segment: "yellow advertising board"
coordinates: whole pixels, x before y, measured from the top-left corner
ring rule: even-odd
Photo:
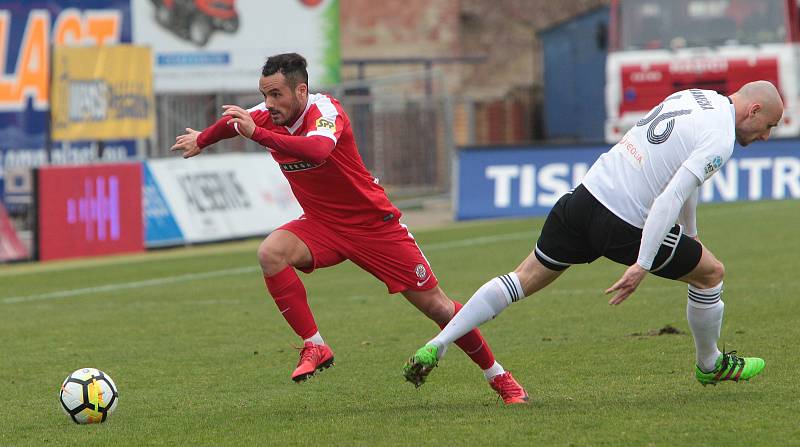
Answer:
[[[64,141],[109,140],[147,138],[151,137],[154,127],[155,107],[152,82],[152,56],[149,48],[131,45],[75,47],[58,46],[54,48],[51,88],[51,125],[52,139]]]

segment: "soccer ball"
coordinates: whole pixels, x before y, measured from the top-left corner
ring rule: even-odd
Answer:
[[[59,396],[61,407],[72,420],[79,424],[87,424],[104,422],[117,406],[118,400],[118,393],[116,385],[108,375],[95,368],[82,368],[69,375],[62,384]]]

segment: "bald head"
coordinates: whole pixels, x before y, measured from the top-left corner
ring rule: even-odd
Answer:
[[[752,103],[760,103],[764,109],[775,114],[782,115],[783,109],[783,103],[777,88],[769,81],[760,80],[748,83],[741,87],[735,95],[740,95],[748,101]]]
[[[779,122],[783,113],[783,103],[779,93],[775,86],[769,81],[760,80],[748,83],[743,86],[735,93],[730,96],[736,111],[736,138],[740,145],[745,146],[756,140],[767,140],[771,131]]]

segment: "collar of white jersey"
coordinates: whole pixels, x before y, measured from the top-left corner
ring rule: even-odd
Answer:
[[[293,135],[296,130],[301,126],[306,115],[311,105],[316,102],[320,94],[313,94],[308,96],[307,102],[305,108],[303,112],[294,123],[291,127],[287,126],[283,126]]]

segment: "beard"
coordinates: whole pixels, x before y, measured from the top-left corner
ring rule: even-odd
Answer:
[[[292,124],[293,120],[295,120],[299,114],[297,112],[299,109],[299,102],[296,97],[288,109],[284,111],[284,110],[275,109],[270,111],[270,116],[274,124],[279,125],[287,126]]]

